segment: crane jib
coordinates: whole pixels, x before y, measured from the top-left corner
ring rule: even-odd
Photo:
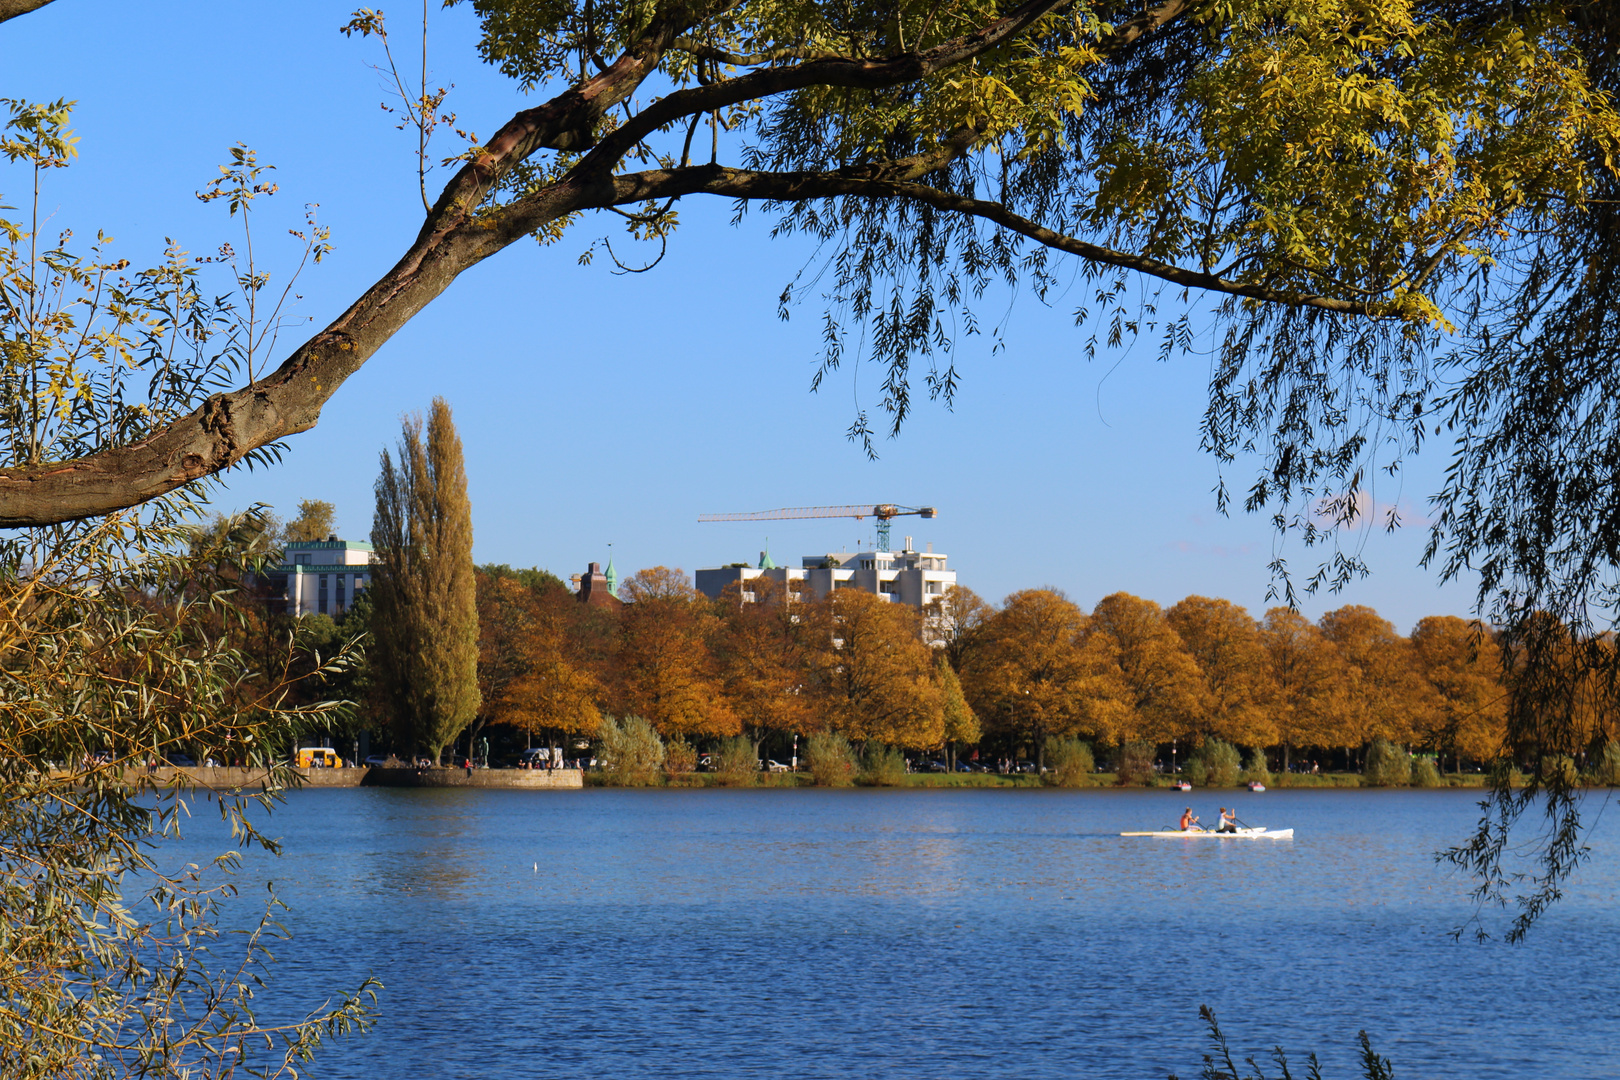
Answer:
[[[935,507],[908,507],[887,503],[838,506],[787,508],[747,513],[699,515],[699,523],[840,518],[853,518],[859,521],[870,515],[878,519],[878,545],[880,551],[889,551],[889,523],[892,518],[900,516],[918,516],[925,519],[936,519],[939,513]]]

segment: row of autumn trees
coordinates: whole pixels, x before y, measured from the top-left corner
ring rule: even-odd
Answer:
[[[619,590],[622,603],[586,604],[549,572],[473,565],[471,520],[461,448],[447,402],[436,398],[426,418],[406,417],[396,454],[382,453],[373,531],[373,582],[338,627],[322,617],[296,630],[315,656],[345,642],[364,647],[365,660],[306,692],[362,702],[354,723],[384,736],[400,754],[438,757],[445,747],[493,726],[545,741],[594,737],[607,715],[643,717],[665,738],[698,742],[745,734],[758,745],[785,736],[832,732],[852,740],[924,751],[982,744],[1001,754],[1041,754],[1048,738],[1079,736],[1099,744],[1200,744],[1207,739],[1275,751],[1283,769],[1296,752],[1330,753],[1348,768],[1375,738],[1429,750],[1455,762],[1494,760],[1503,746],[1507,694],[1498,644],[1487,627],[1453,617],[1425,617],[1406,639],[1369,607],[1342,606],[1314,624],[1293,610],[1274,607],[1259,621],[1228,601],[1191,596],[1165,611],[1150,600],[1116,592],[1087,613],[1055,589],[1016,591],[996,609],[959,585],[922,611],[858,589],[840,589],[815,602],[758,578],[713,600],[697,592],[682,571],[659,567],[638,572]],[[1571,678],[1567,692],[1582,695],[1593,742],[1606,738],[1610,699],[1599,688]],[[321,535],[333,516],[329,504],[306,502],[286,533]]]
[[[976,744],[1037,754],[1050,736],[1078,736],[1103,744],[1197,742],[1212,736],[1236,744],[1277,749],[1280,766],[1299,751],[1341,752],[1347,765],[1376,737],[1432,750],[1452,759],[1490,760],[1502,745],[1505,698],[1496,643],[1479,624],[1452,617],[1426,617],[1406,639],[1369,607],[1344,606],[1314,623],[1283,607],[1258,620],[1228,601],[1191,596],[1169,609],[1123,592],[1108,596],[1089,614],[1054,589],[1015,592],[996,609],[960,585],[922,612],[856,589],[838,590],[822,601],[784,600],[769,581],[752,581],[753,603],[734,590],[713,601],[696,592],[682,572],[661,567],[639,572],[621,588],[622,608],[586,605],[549,573],[485,566],[478,573],[480,724],[500,724],[537,737],[592,735],[605,714],[642,716],[666,737],[698,741],[743,733],[761,743],[775,736],[828,731],[917,750]]]

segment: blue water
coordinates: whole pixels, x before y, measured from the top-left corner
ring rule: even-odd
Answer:
[[[246,879],[275,878],[293,937],[279,949],[267,1003],[301,1010],[373,973],[385,983],[376,1031],[332,1045],[314,1071],[324,1077],[1129,1077],[1195,1076],[1204,1044],[1198,1005],[1213,1005],[1237,1050],[1257,1055],[1280,1042],[1297,1062],[1316,1050],[1330,1079],[1355,1076],[1355,1035],[1364,1027],[1401,1077],[1620,1077],[1620,857],[1607,822],[1593,835],[1594,859],[1525,946],[1455,942],[1448,933],[1469,916],[1468,882],[1436,866],[1431,853],[1463,837],[1474,821],[1477,792],[1311,791],[1230,794],[1249,823],[1296,828],[1293,842],[1121,839],[1119,831],[1169,824],[1189,797],[1153,791],[425,791],[366,789],[297,792],[270,822],[287,847],[282,859],[250,858]],[[1211,820],[1220,797],[1198,793],[1195,808]]]

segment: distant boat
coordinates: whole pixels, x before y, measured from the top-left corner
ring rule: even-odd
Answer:
[[[1248,787],[1251,792],[1263,792],[1267,790],[1265,785],[1258,781],[1252,781],[1248,783]]]
[[[1174,782],[1172,786],[1176,789],[1182,791],[1192,791],[1192,785],[1186,779],[1179,779]]]

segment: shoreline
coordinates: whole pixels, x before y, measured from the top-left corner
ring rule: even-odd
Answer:
[[[1062,788],[1044,783],[1040,776],[1031,774],[988,774],[910,773],[896,783],[854,783],[853,787],[908,789],[965,789],[1156,790],[1176,790],[1169,780],[1157,780],[1149,784],[1121,786],[1115,773],[1090,773],[1089,783]],[[809,772],[760,774],[751,783],[735,783],[717,773],[691,773],[660,777],[652,784],[619,784],[610,773],[587,772],[584,777],[584,787],[700,789],[723,788],[750,790],[812,788],[816,786]],[[1362,783],[1361,774],[1336,773],[1328,774],[1305,774],[1274,777],[1267,790],[1315,790],[1378,789]],[[1464,789],[1484,790],[1488,778],[1483,774],[1444,774],[1439,784],[1425,790]],[[1252,795],[1245,784],[1230,786],[1194,786],[1191,792],[1240,792]],[[1412,785],[1390,786],[1385,790],[1423,790]]]
[[[621,783],[610,773],[572,769],[544,770],[439,768],[421,769],[364,767],[295,770],[302,782],[278,790],[378,787],[413,788],[472,788],[486,790],[576,790],[588,788],[643,788],[701,790],[765,790],[810,789],[817,787],[810,772],[759,774],[743,784],[716,773],[662,774],[651,783]],[[1128,791],[1176,790],[1169,780],[1158,779],[1148,784],[1121,786],[1113,773],[1091,773],[1086,784],[1063,786],[1048,784],[1036,774],[911,773],[892,783],[857,782],[843,787],[921,790],[1013,790]],[[1389,785],[1381,788],[1363,784],[1361,774],[1329,773],[1274,776],[1265,791],[1330,790],[1485,790],[1488,778],[1483,774],[1443,774],[1440,783],[1424,788],[1413,785]],[[264,788],[268,773],[261,768],[163,766],[152,770],[132,770],[160,787],[176,783],[213,790]],[[1188,795],[1213,792],[1255,794],[1241,784],[1232,786],[1194,786]],[[1605,785],[1581,785],[1595,790]]]

